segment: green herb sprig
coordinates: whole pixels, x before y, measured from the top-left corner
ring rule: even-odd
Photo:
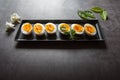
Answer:
[[[70,31],[66,32],[65,31],[65,35],[69,35],[70,33]]]
[[[64,27],[60,27],[61,31],[66,31],[66,27],[62,26]]]
[[[75,34],[76,34],[75,30],[71,30],[72,39],[73,38],[75,38]]]

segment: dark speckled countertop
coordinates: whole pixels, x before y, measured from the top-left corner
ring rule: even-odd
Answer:
[[[120,80],[120,26],[120,0],[0,0],[0,80]],[[8,35],[5,31],[5,23],[6,21],[10,21],[10,16],[13,12],[17,12],[21,17],[23,19],[54,19],[52,20],[59,19],[80,19],[76,12],[79,10],[83,9],[88,9],[93,6],[99,6],[107,10],[109,15],[109,19],[106,21],[102,21],[97,14],[97,17],[99,20],[103,34],[104,34],[105,42],[103,43],[77,43],[80,45],[68,45],[68,43],[49,43],[25,43],[21,44],[14,41],[14,38],[18,29],[19,25],[16,26],[14,31]]]

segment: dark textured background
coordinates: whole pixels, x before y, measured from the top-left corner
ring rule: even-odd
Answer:
[[[0,80],[120,80],[120,26],[120,0],[0,0]],[[77,45],[70,45],[67,43],[58,43],[60,44],[54,43],[38,43],[40,44],[32,43],[26,43],[20,44],[14,41],[14,38],[16,34],[18,27],[19,26],[15,26],[16,30],[8,35],[5,31],[5,23],[6,21],[10,21],[10,16],[13,12],[17,12],[20,16],[21,14],[22,19],[80,19],[78,15],[76,14],[77,10],[86,9],[88,9],[93,6],[99,6],[104,8],[108,11],[109,15],[109,17],[108,21],[102,21],[98,16],[101,26],[105,38],[105,42],[104,44],[92,43],[89,44],[85,43]]]

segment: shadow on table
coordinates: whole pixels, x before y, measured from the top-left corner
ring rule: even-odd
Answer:
[[[25,49],[23,48],[30,49],[106,49],[106,45],[104,41],[100,42],[20,42],[16,43],[16,46],[14,47],[18,48]]]

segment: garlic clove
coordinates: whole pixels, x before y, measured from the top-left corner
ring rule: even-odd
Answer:
[[[20,23],[20,17],[17,13],[13,13],[10,18],[12,23],[16,23],[16,22]]]
[[[6,30],[4,31],[8,32],[12,30],[15,30],[14,26],[16,26],[10,22],[6,22],[5,26],[6,24]]]

